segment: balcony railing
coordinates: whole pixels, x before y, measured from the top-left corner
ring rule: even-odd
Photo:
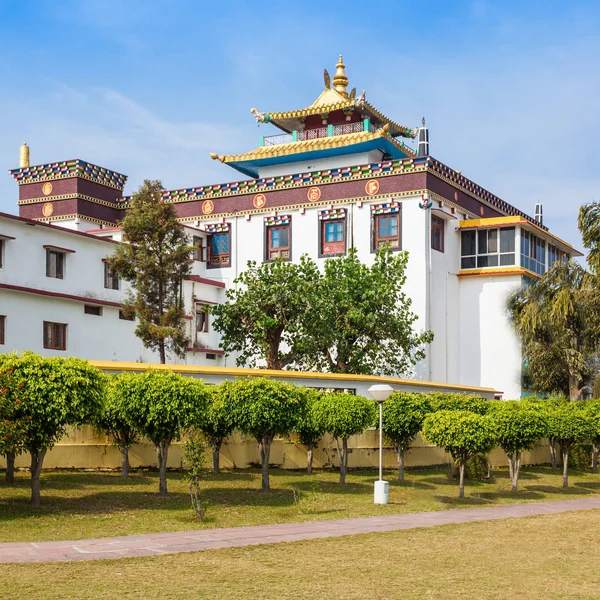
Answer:
[[[261,146],[269,146],[328,137],[343,135],[365,131],[373,132],[377,129],[370,123],[370,119],[364,119],[363,121],[351,123],[345,123],[336,125],[332,125],[300,131],[294,131],[289,134],[283,134],[261,137]]]

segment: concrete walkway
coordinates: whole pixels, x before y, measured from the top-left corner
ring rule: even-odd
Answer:
[[[559,513],[578,510],[600,509],[600,497],[581,499],[537,502],[471,509],[462,509],[344,519],[289,523],[274,525],[199,530],[167,533],[70,541],[19,543],[0,543],[0,563],[17,563],[75,561],[150,556],[173,553],[286,542],[425,527]]]

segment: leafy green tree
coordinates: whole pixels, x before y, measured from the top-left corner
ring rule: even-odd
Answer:
[[[145,180],[142,186],[132,197],[127,214],[121,223],[127,243],[118,246],[114,254],[108,258],[109,266],[117,276],[130,282],[133,289],[123,306],[126,313],[137,316],[138,322],[136,334],[142,341],[145,347],[159,352],[161,363],[166,363],[167,351],[183,357],[188,345],[185,333],[184,307],[182,295],[182,281],[191,271],[190,255],[193,249],[189,246],[184,227],[177,220],[174,205],[163,200],[164,189],[160,181]]]
[[[346,256],[329,259],[325,262],[324,271],[307,290],[309,308],[304,318],[299,345],[301,355],[296,362],[305,368],[340,373],[397,375],[408,372],[412,366],[425,357],[423,346],[434,339],[431,331],[416,333],[413,327],[418,318],[411,310],[411,299],[403,292],[408,256],[407,252],[394,252],[385,247],[377,253],[374,263],[370,267],[360,262],[356,249],[351,248]]]
[[[323,392],[310,388],[299,388],[299,392],[305,394],[305,408],[293,431],[297,434],[301,442],[307,449],[307,473],[312,474],[313,452],[315,447],[325,432],[322,425],[316,417],[314,409],[314,404]]]
[[[590,440],[594,438],[596,433],[593,421],[584,409],[581,403],[575,403],[557,408],[549,413],[548,420],[548,428],[549,434],[557,441],[561,448],[563,464],[563,487],[568,488],[568,467],[569,453],[574,444]]]
[[[465,394],[453,392],[436,392],[428,395],[431,406],[433,411],[446,410],[463,410],[483,415],[487,414],[491,407],[491,401],[475,394]]]
[[[187,428],[201,421],[209,400],[209,395],[203,382],[189,377],[184,377],[168,371],[149,370],[141,374],[124,373],[115,380],[115,391],[122,399],[125,419],[136,430],[154,444],[157,451],[159,470],[159,495],[167,496],[167,484],[166,473],[169,447],[172,442],[178,440]]]
[[[492,403],[493,409],[490,414],[496,430],[498,445],[504,450],[508,458],[512,492],[517,492],[522,451],[531,450],[538,440],[547,435],[548,429],[547,420],[543,412],[533,410],[526,405],[519,401],[498,401]]]
[[[254,437],[259,445],[262,469],[262,491],[266,492],[270,490],[269,473],[269,461],[271,446],[275,435],[286,436],[293,430],[304,411],[305,394],[299,393],[295,386],[282,382],[261,377],[222,382],[221,387],[227,408],[231,413],[235,428],[244,434]]]
[[[600,452],[600,399],[594,399],[586,401],[585,408],[593,428],[593,434],[590,439],[592,446],[592,472],[596,474],[598,465],[598,459]]]
[[[315,401],[313,407],[315,420],[323,430],[334,437],[340,464],[340,483],[344,485],[346,477],[348,464],[348,440],[351,436],[360,434],[366,429],[374,424],[376,417],[376,408],[374,402],[364,397],[340,392],[322,393]]]
[[[411,445],[417,434],[421,431],[424,419],[432,409],[429,396],[424,394],[395,391],[383,405],[383,432],[391,443],[398,456],[398,481],[404,481],[404,462],[405,452],[409,450]]]
[[[14,412],[14,418],[25,424],[25,447],[31,456],[31,505],[37,507],[40,503],[40,476],[46,452],[62,437],[66,426],[74,426],[92,422],[101,407],[104,391],[105,377],[101,372],[86,361],[74,358],[45,358],[32,353],[14,354],[0,356],[0,368],[11,368],[18,390],[19,403]]]
[[[224,439],[231,435],[234,428],[234,424],[233,417],[229,410],[220,386],[208,386],[208,390],[210,397],[206,412],[201,421],[199,428],[205,436],[211,448],[212,455],[213,473],[220,474],[220,452]]]
[[[119,378],[127,377],[127,375],[120,374],[108,376],[107,390],[101,410],[94,424],[99,429],[105,432],[112,440],[115,446],[119,448],[121,455],[121,477],[126,479],[129,475],[130,466],[129,459],[129,449],[139,441],[139,433],[130,421],[125,417],[126,411],[125,403],[126,399],[122,394],[122,386],[118,385]]]
[[[534,281],[511,296],[508,306],[511,318],[521,339],[524,353],[527,359],[536,390],[550,393],[556,390],[557,375],[564,378],[561,373],[568,373],[568,395],[573,401],[584,397],[597,371],[598,358],[597,351],[600,338],[600,296],[597,292],[594,277],[575,261],[566,262],[558,262],[538,280]]]
[[[234,280],[234,286],[226,291],[228,301],[215,306],[212,310],[214,316],[213,327],[222,334],[222,346],[227,353],[237,352],[237,366],[256,366],[257,361],[265,360],[268,369],[283,369],[295,361],[298,355],[298,333],[308,306],[307,290],[319,276],[318,269],[314,261],[304,256],[299,264],[281,260],[264,263],[248,262],[247,269]]]
[[[16,457],[24,451],[27,432],[27,422],[15,417],[21,401],[18,392],[23,385],[16,381],[12,368],[3,368],[0,364],[0,455],[4,455],[6,460],[6,471],[5,478],[7,483],[15,483],[14,466]]]
[[[496,435],[494,426],[489,416],[461,410],[441,410],[430,414],[425,419],[423,426],[423,436],[432,443],[443,448],[452,455],[454,461],[459,467],[459,497],[464,499],[464,481],[465,465],[468,459],[477,454],[490,452],[496,446]]]
[[[600,201],[595,201],[581,206],[579,212],[578,225],[582,238],[584,246],[589,249],[589,253],[586,259],[593,273],[597,275],[600,274]]]

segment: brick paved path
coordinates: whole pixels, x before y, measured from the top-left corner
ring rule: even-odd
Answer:
[[[576,510],[600,509],[600,497],[580,499],[516,504],[474,509],[461,509],[332,520],[292,523],[274,525],[211,529],[72,541],[9,543],[0,543],[0,563],[13,563],[86,560],[159,555],[163,554],[255,545],[343,536],[364,533],[389,531],[441,525],[559,513]]]

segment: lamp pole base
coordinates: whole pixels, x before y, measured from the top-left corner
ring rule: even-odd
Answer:
[[[375,481],[374,492],[374,504],[388,504],[389,488],[389,484],[387,481],[379,480]]]

